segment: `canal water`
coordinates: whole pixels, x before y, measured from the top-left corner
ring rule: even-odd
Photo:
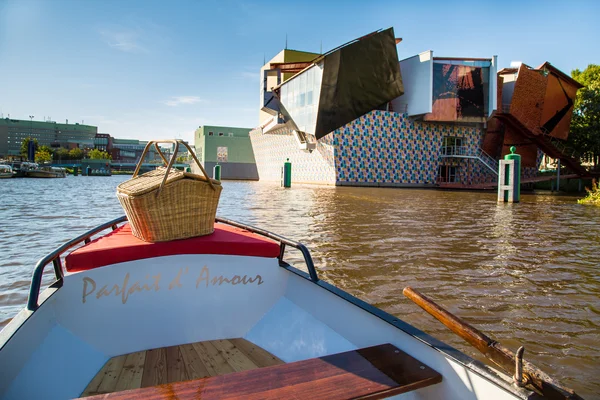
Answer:
[[[225,181],[218,212],[220,216],[255,225],[305,243],[310,250],[322,278],[406,321],[478,359],[477,353],[401,294],[404,286],[412,286],[514,351],[521,343],[526,348],[525,357],[587,398],[599,398],[600,384],[600,208],[578,205],[574,197],[550,195],[523,195],[520,204],[497,204],[495,193],[449,192],[426,190],[301,186],[285,189],[267,183]],[[0,181],[0,327],[4,327],[26,302],[30,277],[36,261],[69,239],[123,213],[115,195],[116,186],[129,176],[95,177],[69,177],[65,179],[13,179]]]

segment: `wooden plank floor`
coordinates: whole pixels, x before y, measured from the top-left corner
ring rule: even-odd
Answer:
[[[82,397],[148,387],[164,384],[221,375],[275,365],[284,364],[281,360],[265,350],[244,339],[236,339],[207,341],[136,352],[111,358],[91,381],[81,395]]]
[[[174,400],[231,400],[300,399],[322,400],[347,399],[381,399],[415,390],[440,383],[443,378],[439,373],[390,344],[383,344],[366,348],[259,369],[247,370],[235,373],[163,385],[104,394],[88,398],[90,400]],[[436,398],[443,398],[443,392],[438,392]]]

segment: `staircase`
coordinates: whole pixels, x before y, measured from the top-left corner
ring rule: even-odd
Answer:
[[[538,146],[544,153],[553,158],[558,159],[574,172],[581,176],[586,176],[590,174],[586,170],[580,163],[576,157],[574,151],[570,149],[561,141],[549,135],[550,134],[539,127],[534,133],[524,125],[515,117],[512,114],[505,112],[495,114],[495,117],[512,128],[523,137],[530,140]]]
[[[498,175],[498,161],[486,153],[480,148],[477,148],[473,150],[466,146],[443,146],[440,157],[443,158],[468,158],[475,159],[482,163],[484,166],[496,175]]]
[[[498,161],[486,153],[480,148],[476,148],[475,158],[477,159],[482,163],[496,175],[498,175]]]
[[[286,127],[285,123],[282,117],[278,114],[268,119],[264,124],[260,126],[264,134],[275,134],[280,133],[281,130]]]
[[[305,132],[297,130],[293,130],[293,134],[298,144],[300,149],[307,152],[312,152],[316,147],[316,143],[309,141],[309,140]]]

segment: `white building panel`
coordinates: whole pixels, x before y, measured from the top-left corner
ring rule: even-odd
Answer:
[[[496,111],[498,106],[497,101],[497,55],[493,55],[491,65],[489,69],[489,80],[488,113],[488,117],[491,117],[494,111]]]
[[[432,112],[433,80],[433,51],[427,51],[401,61],[400,66],[404,88],[404,94],[392,101],[392,106],[395,112],[407,112],[409,116],[420,115]]]

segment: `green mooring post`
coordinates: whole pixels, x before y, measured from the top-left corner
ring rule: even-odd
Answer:
[[[286,189],[291,187],[291,173],[292,165],[290,161],[289,163],[289,159],[288,157],[285,163],[284,162],[283,175],[283,185]]]
[[[75,166],[73,168],[73,174],[74,176],[78,176],[79,171],[79,167]]]
[[[500,160],[498,178],[498,202],[520,202],[520,174],[521,156],[515,153],[516,149],[513,145],[510,149],[511,153],[506,155],[503,160]]]
[[[213,171],[213,179],[217,180],[221,180],[221,167],[218,163],[214,166]]]

